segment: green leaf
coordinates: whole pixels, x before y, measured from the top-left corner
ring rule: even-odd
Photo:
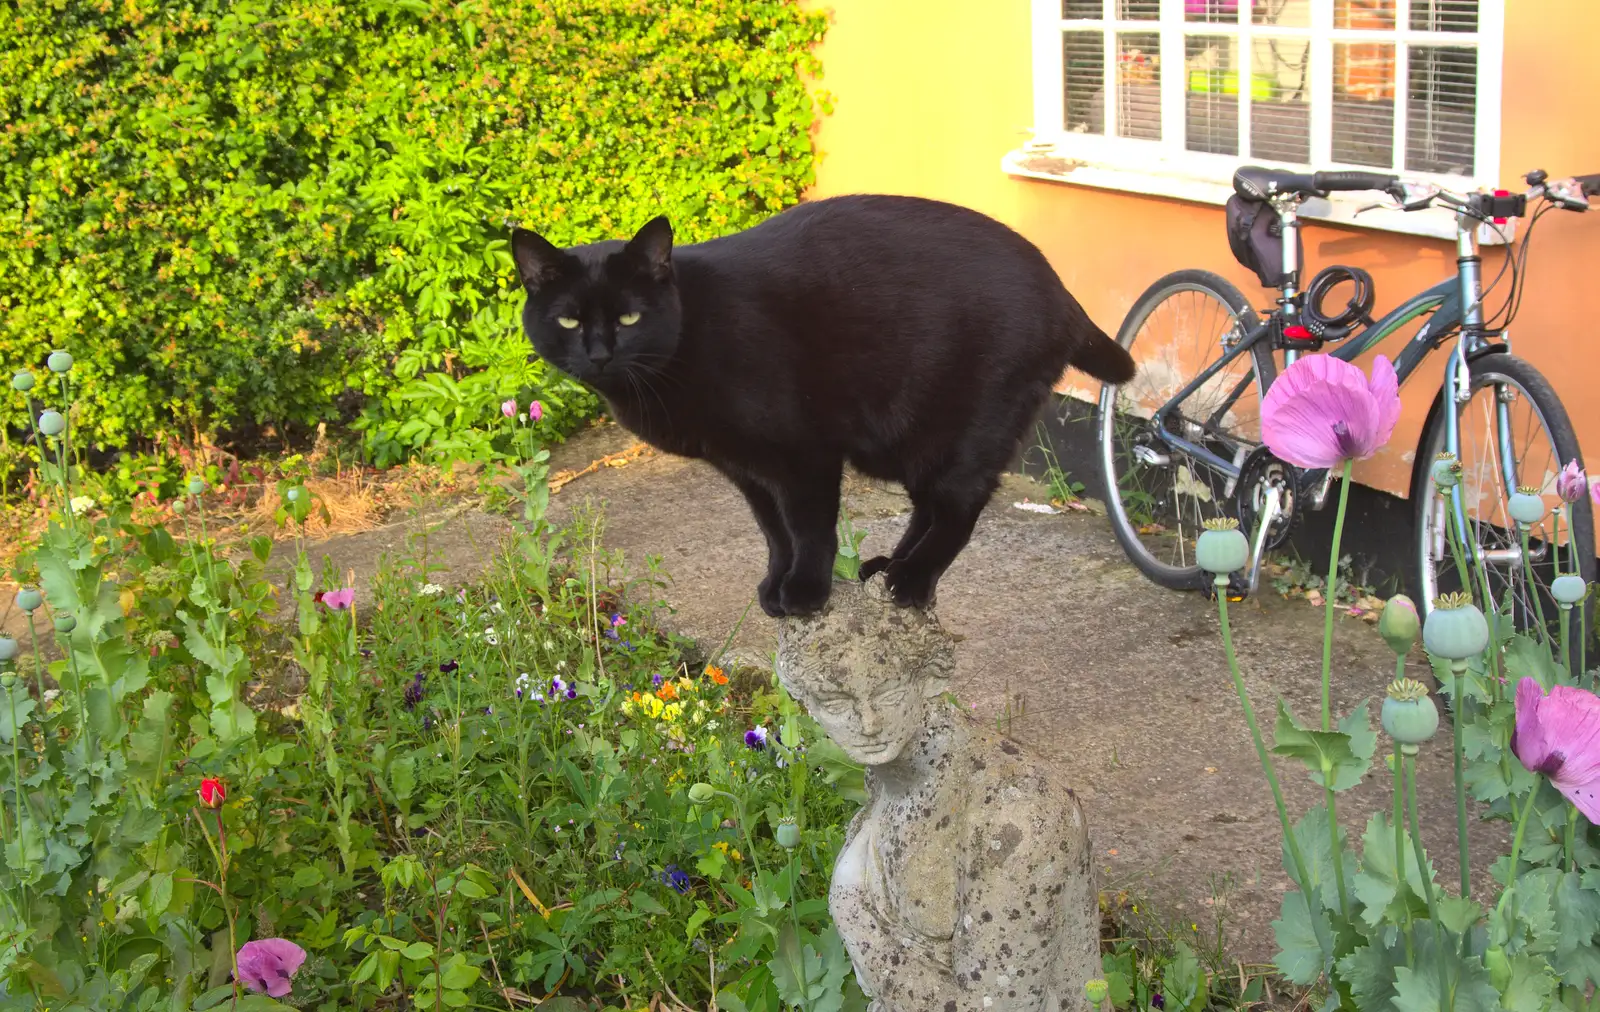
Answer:
[[[1481,959],[1476,957],[1462,958],[1454,946],[1447,943],[1442,951],[1434,943],[1435,936],[1425,922],[1418,922],[1414,933],[1415,958],[1411,965],[1397,967],[1394,1006],[1397,1012],[1500,1012],[1500,998]],[[1450,991],[1447,996],[1441,992],[1441,969]]]
[[[479,969],[466,963],[465,958],[458,953],[444,966],[441,983],[444,988],[454,990],[462,990],[470,986],[478,980],[481,973]]]
[[[1507,1012],[1549,1012],[1552,1008],[1552,998],[1558,983],[1545,958],[1524,953],[1509,958],[1511,977],[1509,984],[1501,991],[1501,1004]]]
[[[1406,962],[1405,946],[1395,931],[1394,936],[1387,944],[1380,938],[1375,938],[1367,944],[1343,956],[1338,963],[1338,976],[1356,999],[1359,1009],[1387,1009],[1395,995],[1395,970]]]
[[[706,921],[711,918],[712,913],[704,902],[697,902],[696,908],[687,920],[686,929],[686,939],[692,941]]]
[[[1385,922],[1396,925],[1403,925],[1414,919],[1428,916],[1423,881],[1433,881],[1433,869],[1419,870],[1411,837],[1402,827],[1406,888],[1401,890],[1397,871],[1394,831],[1385,813],[1375,813],[1370,817],[1363,837],[1360,867],[1351,884],[1357,898],[1362,906],[1361,917],[1370,928]]]
[[[1274,935],[1279,949],[1273,963],[1287,979],[1303,986],[1310,986],[1321,977],[1325,964],[1323,951],[1303,894],[1297,891],[1285,893],[1282,901],[1279,918],[1273,922]],[[1333,930],[1326,913],[1319,910],[1317,917],[1325,937],[1332,938]]]
[[[17,678],[9,688],[0,688],[0,743],[10,744],[27,721],[36,706],[22,678]]]
[[[1162,992],[1168,1007],[1196,1012],[1206,1004],[1208,996],[1207,976],[1193,950],[1184,941],[1178,941],[1172,956],[1163,968],[1161,980]]]
[[[416,759],[410,755],[393,761],[390,766],[388,775],[391,789],[398,800],[405,801],[411,797],[416,785],[415,773],[416,767]]]
[[[628,897],[630,906],[635,910],[648,915],[669,915],[670,911],[653,896],[646,891],[641,889],[630,893]]]
[[[1517,683],[1524,677],[1534,677],[1546,693],[1561,681],[1561,672],[1549,648],[1542,643],[1524,634],[1519,633],[1511,638],[1504,650],[1502,665],[1505,678],[1513,691]]]
[[[428,959],[433,955],[433,947],[430,943],[419,941],[405,946],[400,952],[403,958],[413,961]]]
[[[1366,740],[1353,743],[1351,735],[1343,731],[1324,731],[1308,729],[1300,725],[1289,710],[1286,703],[1280,699],[1278,717],[1274,729],[1274,752],[1300,760],[1311,773],[1313,782],[1323,786],[1330,778],[1335,790],[1343,790],[1359,782],[1368,769],[1375,739],[1369,729],[1365,732]],[[1366,711],[1364,703],[1347,721],[1358,717],[1364,724]],[[1357,745],[1365,748],[1366,756],[1357,755]]]

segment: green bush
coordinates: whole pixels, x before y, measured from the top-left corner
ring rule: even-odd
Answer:
[[[171,3],[46,0],[13,8],[0,24],[0,364],[38,368],[51,347],[75,353],[88,394],[76,424],[103,450],[174,434],[187,439],[249,427],[303,425],[357,410],[369,453],[381,464],[419,451],[478,459],[506,449],[478,429],[507,397],[542,399],[557,430],[594,411],[594,396],[529,359],[507,240],[509,223],[524,222],[560,244],[614,237],[665,211],[687,242],[745,227],[795,201],[812,176],[813,101],[803,82],[826,20],[786,0],[432,0],[177,0]],[[6,389],[0,410],[0,466],[17,466],[28,409],[22,395]]]

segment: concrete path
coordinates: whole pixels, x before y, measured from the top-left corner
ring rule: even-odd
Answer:
[[[1087,514],[1039,515],[1012,508],[1023,496],[1044,499],[1043,489],[1022,477],[1009,477],[940,587],[937,613],[946,627],[966,638],[959,648],[955,691],[983,720],[1004,722],[1017,740],[1057,760],[1083,796],[1105,888],[1125,888],[1173,920],[1206,926],[1225,915],[1231,954],[1247,963],[1269,961],[1275,950],[1271,927],[1288,881],[1281,870],[1281,832],[1225,665],[1214,606],[1198,596],[1167,592],[1146,581],[1124,558],[1103,518]],[[716,648],[734,627],[765,570],[765,544],[739,493],[708,466],[675,458],[656,457],[572,484],[555,502],[566,509],[585,499],[606,504],[606,543],[633,560],[659,554],[669,575],[670,625]],[[1268,735],[1280,692],[1303,719],[1318,714],[1322,612],[1270,596],[1234,607],[1233,624],[1247,683]],[[1363,698],[1373,699],[1373,716],[1393,671],[1392,655],[1370,625],[1341,619],[1334,649],[1334,709],[1342,714]],[[1425,841],[1443,882],[1456,882],[1454,808],[1447,748],[1423,754],[1419,780]],[[864,556],[890,549],[905,525],[910,502],[892,490],[847,478],[846,506],[868,531]],[[1380,772],[1341,799],[1341,822],[1358,838],[1370,813],[1391,803],[1387,772]],[[776,624],[753,608],[733,645],[742,660],[766,664],[775,646]],[[1321,796],[1297,765],[1279,766],[1292,814],[1298,815]],[[1476,825],[1472,842],[1482,855],[1504,852],[1507,838],[1499,823]],[[601,434],[607,451],[630,442],[624,433]],[[1429,678],[1420,656],[1413,661],[1413,676]]]
[[[1122,556],[1103,518],[1085,514],[1037,515],[1011,507],[1026,495],[1042,501],[1043,489],[1024,478],[1010,477],[982,518],[972,542],[940,584],[937,612],[946,627],[963,636],[954,691],[979,719],[1001,722],[1014,738],[1057,761],[1083,798],[1105,889],[1123,889],[1173,923],[1195,924],[1208,935],[1217,916],[1224,916],[1229,952],[1246,963],[1267,962],[1275,950],[1271,926],[1285,888],[1278,823],[1227,673],[1213,605],[1196,596],[1171,593],[1148,583]],[[659,555],[669,576],[667,624],[715,649],[738,623],[765,568],[765,543],[738,492],[709,467],[680,459],[654,456],[580,478],[552,499],[553,520],[588,501],[605,505],[606,543],[635,565]],[[1237,643],[1255,706],[1269,729],[1280,692],[1303,719],[1317,714],[1322,612],[1269,595],[1233,609]],[[486,567],[510,525],[501,517],[459,508],[405,518],[373,531],[328,540],[314,549],[367,585],[383,554],[404,558],[425,548],[440,584],[471,580]],[[1334,651],[1335,709],[1342,714],[1364,697],[1378,704],[1393,670],[1392,656],[1369,625],[1341,619]],[[1420,777],[1425,841],[1443,882],[1456,881],[1454,811],[1447,748],[1423,754]],[[848,478],[846,505],[867,534],[864,555],[887,551],[904,528],[910,503],[894,490]],[[627,434],[611,427],[587,431],[554,452],[553,469],[576,468],[634,443]],[[1389,805],[1387,775],[1381,772],[1341,798],[1341,822],[1358,837],[1370,812]],[[737,660],[766,666],[775,646],[776,624],[753,608],[732,645]],[[1297,815],[1321,796],[1297,765],[1280,765],[1291,812]],[[1501,824],[1476,824],[1473,840],[1480,870],[1508,846]],[[1412,674],[1428,678],[1419,657]]]

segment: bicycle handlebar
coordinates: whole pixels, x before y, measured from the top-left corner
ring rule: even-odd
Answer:
[[[1354,191],[1369,190],[1386,191],[1400,181],[1396,175],[1361,171],[1328,171],[1313,173],[1312,178],[1315,189],[1326,191]]]

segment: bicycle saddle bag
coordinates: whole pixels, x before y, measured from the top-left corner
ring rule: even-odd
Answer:
[[[1226,224],[1230,248],[1237,261],[1254,272],[1263,286],[1269,288],[1281,287],[1285,279],[1282,269],[1283,242],[1281,221],[1269,205],[1263,202],[1248,200],[1236,194],[1229,198],[1225,206]],[[1297,234],[1297,263],[1304,263],[1304,247]]]

